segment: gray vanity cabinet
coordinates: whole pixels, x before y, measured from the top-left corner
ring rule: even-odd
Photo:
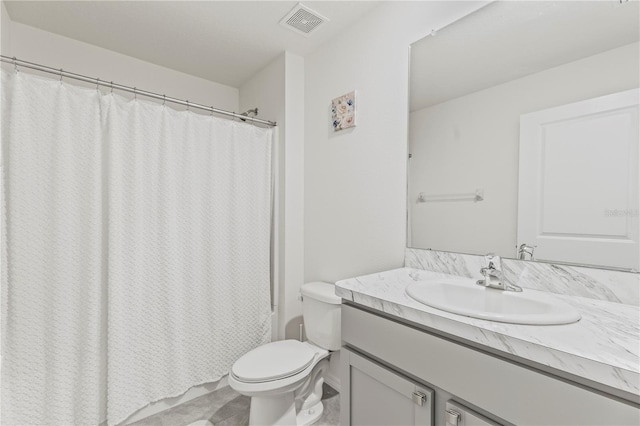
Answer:
[[[350,425],[384,426],[395,425],[399,426],[422,425],[433,425],[434,392],[430,389],[420,385],[399,374],[348,350],[344,350],[341,354],[341,360],[346,360],[346,372],[349,376],[349,389],[342,388],[341,393],[349,393],[349,399],[351,410]]]
[[[343,410],[342,424],[357,426],[411,426],[416,425],[425,426],[429,425],[456,426],[500,426],[500,423],[495,422],[452,399],[450,394],[438,389],[439,406],[444,404],[444,409],[439,409],[437,419],[435,415],[436,391],[370,359],[344,347],[341,353],[341,360],[347,379],[343,381],[341,395],[348,400],[348,410]]]
[[[587,387],[567,379],[484,350],[457,339],[374,310],[347,303],[342,306],[341,394],[341,425],[411,425],[416,424],[446,426],[533,425],[557,426],[578,425],[582,426],[629,425],[640,425],[640,404],[608,394],[605,389]],[[425,395],[423,406],[419,405],[423,398],[419,395]]]

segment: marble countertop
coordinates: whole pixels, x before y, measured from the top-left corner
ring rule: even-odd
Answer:
[[[336,283],[336,294],[344,299],[429,328],[441,331],[492,349],[545,366],[621,391],[634,400],[640,403],[640,307],[574,296],[554,295],[575,308],[581,313],[583,319],[573,324],[545,326],[511,324],[482,320],[445,312],[417,302],[405,293],[406,286],[415,281],[443,278],[461,278],[446,274],[411,268],[402,268],[340,281]],[[537,292],[526,288],[526,292]]]

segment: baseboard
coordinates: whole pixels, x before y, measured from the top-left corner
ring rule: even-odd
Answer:
[[[325,376],[325,383],[337,391],[340,392],[340,378],[333,375],[328,374],[326,375]]]

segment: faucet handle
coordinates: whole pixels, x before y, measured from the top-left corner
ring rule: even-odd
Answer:
[[[485,255],[485,261],[489,269],[493,269],[498,271],[502,271],[501,264],[501,257],[493,253],[488,253],[490,254]]]
[[[534,260],[534,251],[537,247],[537,245],[531,246],[524,243],[519,246],[519,249],[517,245],[518,250],[517,251],[517,255],[519,260]],[[526,259],[528,255],[529,259]]]

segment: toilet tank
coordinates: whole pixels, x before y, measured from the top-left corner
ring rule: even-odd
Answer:
[[[339,350],[341,345],[341,335],[340,331],[341,315],[341,298],[335,295],[335,285],[324,282],[312,282],[304,284],[301,288],[304,322],[307,338],[313,343],[322,348],[329,350]]]

